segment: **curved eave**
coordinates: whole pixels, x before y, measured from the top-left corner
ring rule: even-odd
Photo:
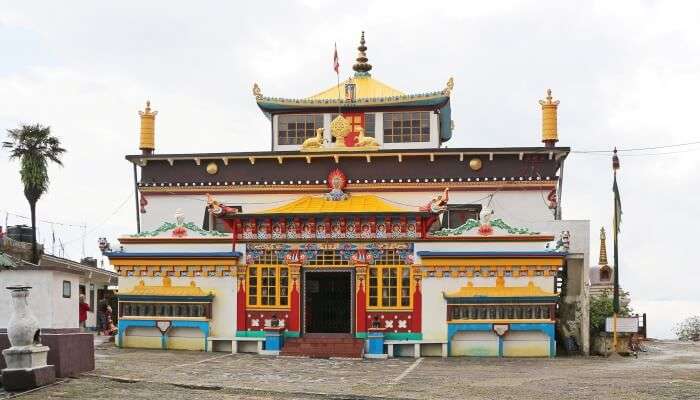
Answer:
[[[252,213],[248,214],[236,213],[223,214],[220,218],[230,219],[251,218],[267,218],[287,216],[300,217],[316,217],[320,219],[322,218],[319,216],[352,216],[373,215],[377,216],[382,215],[387,215],[398,216],[402,215],[411,216],[428,216],[429,212],[407,211],[378,211],[366,210],[368,211],[356,212],[291,212],[269,213]]]
[[[195,259],[199,258],[216,259],[225,259],[238,258],[242,256],[242,253],[238,252],[200,252],[196,253],[184,252],[107,252],[103,254],[112,260],[123,259]]]
[[[549,296],[538,296],[506,297],[475,296],[469,297],[453,297],[445,295],[444,297],[447,301],[447,305],[475,304],[494,303],[539,303],[548,304],[555,303],[559,297],[556,293]]]
[[[202,302],[209,303],[213,302],[214,295],[200,296],[180,296],[158,295],[138,295],[125,294],[117,296],[119,301],[144,302]]]
[[[365,98],[350,102],[344,100],[328,99],[319,100],[305,99],[263,98],[256,101],[261,110],[267,113],[272,113],[308,109],[325,109],[350,108],[354,109],[372,107],[388,107],[386,108],[401,106],[432,106],[439,107],[449,102],[449,96],[440,92],[434,94],[424,95],[410,95],[376,98]]]

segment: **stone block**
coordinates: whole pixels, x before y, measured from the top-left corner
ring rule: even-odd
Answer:
[[[2,380],[3,388],[7,391],[13,391],[26,390],[50,384],[56,381],[55,370],[53,366],[48,365],[42,367],[31,369],[6,369],[2,370]]]

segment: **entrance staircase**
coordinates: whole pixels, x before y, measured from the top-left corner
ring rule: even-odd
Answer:
[[[353,358],[362,358],[364,353],[364,340],[354,338],[349,335],[344,336],[306,336],[299,338],[290,338],[286,339],[280,355],[285,356],[305,356],[315,358],[328,358],[332,357]]]

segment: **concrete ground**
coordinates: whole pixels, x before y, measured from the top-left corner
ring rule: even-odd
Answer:
[[[179,400],[204,399],[313,399],[317,398],[358,399],[386,398],[397,399],[582,399],[700,399],[700,343],[647,342],[648,351],[640,354],[639,358],[598,358],[564,357],[551,359],[427,358],[417,359],[401,358],[381,361],[331,360],[177,351],[118,349],[110,343],[101,344],[96,350],[96,370],[92,373],[69,379],[50,387],[21,395],[20,399],[156,399]],[[8,394],[0,392],[0,399],[9,398]]]

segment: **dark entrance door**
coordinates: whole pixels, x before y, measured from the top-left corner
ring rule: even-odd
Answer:
[[[304,316],[306,333],[351,333],[351,297],[352,293],[350,272],[318,272],[306,271],[305,276],[304,289],[305,293]]]

